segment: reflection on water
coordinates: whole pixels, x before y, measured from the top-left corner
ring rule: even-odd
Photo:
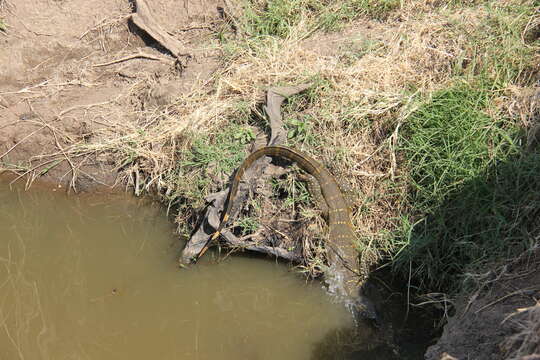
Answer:
[[[349,325],[350,317],[341,305],[333,304],[318,283],[307,284],[284,266],[268,261],[243,258],[230,258],[218,264],[201,263],[188,270],[178,269],[176,259],[181,245],[173,234],[173,229],[161,210],[150,202],[117,195],[67,197],[45,189],[9,191],[7,185],[0,185],[0,359],[295,359],[309,359],[318,342],[332,329]]]

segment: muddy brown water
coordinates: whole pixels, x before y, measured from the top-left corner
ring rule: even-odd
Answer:
[[[116,194],[73,196],[38,188],[28,191],[18,188],[12,190],[0,182],[0,359],[310,359],[317,344],[330,330],[350,325],[350,314],[339,304],[334,303],[318,282],[307,282],[282,264],[243,257],[230,257],[220,262],[205,259],[195,267],[187,270],[178,268],[177,257],[182,246],[162,209],[149,201]]]

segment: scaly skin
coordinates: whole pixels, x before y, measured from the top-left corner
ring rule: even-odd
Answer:
[[[322,195],[328,207],[329,243],[326,244],[328,249],[327,253],[330,266],[326,272],[326,281],[329,286],[329,290],[336,295],[345,299],[350,304],[350,300],[357,299],[356,273],[355,275],[357,254],[354,248],[355,233],[350,218],[350,213],[348,205],[340,190],[338,184],[330,172],[314,159],[296,150],[282,146],[268,146],[255,151],[247,157],[237,170],[232,182],[226,203],[226,209],[222,214],[219,226],[215,233],[211,236],[197,257],[197,259],[204,254],[211,242],[220,236],[221,232],[227,223],[240,182],[245,172],[255,161],[264,156],[278,157],[285,158],[298,164],[299,167],[316,178],[320,186]]]

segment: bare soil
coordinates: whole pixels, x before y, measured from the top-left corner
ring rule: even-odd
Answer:
[[[172,103],[179,94],[190,89],[193,83],[209,76],[219,64],[218,54],[212,50],[210,30],[220,18],[217,1],[186,1],[160,0],[152,2],[154,15],[160,19],[162,28],[179,40],[186,48],[190,56],[184,58],[184,69],[171,68],[172,57],[146,34],[127,20],[133,11],[130,2],[121,0],[40,0],[36,1],[22,0],[2,2],[2,17],[9,28],[0,34],[0,160],[10,168],[34,178],[40,176],[78,190],[87,190],[98,184],[114,185],[116,173],[111,160],[92,156],[58,162],[46,163],[44,155],[62,152],[66,142],[92,144],[94,135],[101,128],[110,127],[119,122],[136,121],[139,112]],[[124,58],[141,53],[168,61],[139,58],[103,65]]]
[[[437,344],[429,348],[426,354],[426,360],[452,359],[450,358],[483,360],[492,359],[533,359],[527,356],[519,357],[519,347],[526,341],[521,333],[525,331],[530,331],[531,326],[527,322],[531,312],[538,307],[540,298],[540,248],[524,254],[514,261],[509,263],[494,271],[490,271],[480,277],[481,287],[469,297],[462,298],[456,305],[456,314],[449,320],[440,339]],[[536,334],[536,340],[540,334]]]

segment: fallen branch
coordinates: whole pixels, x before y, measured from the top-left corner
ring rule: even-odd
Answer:
[[[131,19],[136,26],[143,30],[170,52],[175,57],[178,59],[182,56],[187,56],[189,55],[185,49],[179,41],[170,36],[167,32],[163,30],[159,24],[154,18],[146,1],[147,0],[135,0],[136,8],[136,12],[131,15]]]

